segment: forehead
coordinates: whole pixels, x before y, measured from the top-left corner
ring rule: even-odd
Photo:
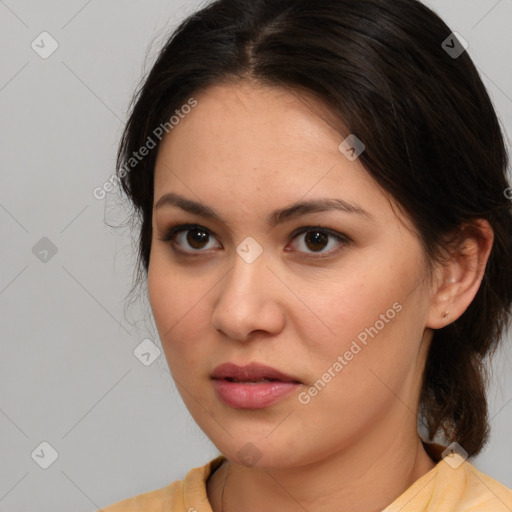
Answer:
[[[209,205],[234,205],[246,204],[248,208],[267,210],[293,203],[300,199],[338,198],[361,205],[366,210],[381,215],[390,208],[387,197],[358,160],[349,161],[338,147],[347,135],[335,127],[327,107],[312,96],[281,88],[267,87],[241,82],[215,85],[193,96],[197,104],[161,142],[155,169],[155,202],[163,193],[176,192]]]
[[[261,177],[279,174],[295,169],[295,180],[299,178],[300,167],[312,167],[312,162],[316,162],[314,167],[327,171],[336,160],[340,161],[339,145],[343,138],[342,134],[332,126],[333,118],[323,104],[313,97],[287,89],[257,85],[245,82],[216,84],[193,96],[198,103],[164,138],[160,146],[156,169],[157,178],[167,173],[161,171],[163,166],[172,167],[176,170],[186,169],[190,171],[199,161],[209,166],[210,174],[219,170],[232,174],[247,168],[257,169]],[[349,166],[363,171],[363,167],[356,161]]]

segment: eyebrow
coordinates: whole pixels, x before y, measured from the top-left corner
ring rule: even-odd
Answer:
[[[299,216],[314,213],[330,211],[341,211],[347,213],[356,214],[367,217],[370,220],[374,220],[373,216],[359,206],[350,203],[341,199],[324,198],[315,200],[303,201],[298,202],[286,207],[272,211],[267,218],[267,224],[272,228],[287,221]],[[154,208],[158,209],[164,206],[176,206],[187,212],[207,218],[211,218],[228,225],[216,211],[201,202],[197,202],[174,193],[168,193],[164,195],[155,203]]]

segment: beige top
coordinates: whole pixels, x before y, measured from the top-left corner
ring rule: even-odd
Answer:
[[[479,471],[456,453],[447,458],[439,460],[434,468],[421,477],[391,504],[381,512],[512,512],[512,490],[495,480]],[[135,496],[102,509],[103,512],[212,512],[208,499],[206,484],[210,475],[227,459],[220,455],[202,467],[191,469],[183,480],[176,481],[163,488]]]

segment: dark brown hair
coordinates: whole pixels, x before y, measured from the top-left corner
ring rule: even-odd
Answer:
[[[508,156],[496,113],[478,73],[467,52],[455,58],[442,45],[452,33],[446,24],[426,6],[415,0],[216,0],[188,18],[174,31],[136,94],[119,149],[117,170],[122,189],[130,199],[140,225],[138,279],[147,275],[151,249],[154,170],[157,148],[128,169],[130,159],[180,107],[201,90],[227,80],[252,79],[264,85],[286,87],[315,94],[367,147],[359,158],[374,180],[397,201],[414,223],[429,263],[438,260],[447,246],[447,237],[475,219],[486,219],[494,229],[495,240],[480,289],[463,316],[444,328],[435,331],[426,365],[420,399],[421,419],[431,438],[441,433],[448,442],[456,441],[472,456],[478,453],[486,442],[489,430],[486,396],[485,358],[495,350],[509,323],[512,294],[512,219],[510,203],[505,196]]]

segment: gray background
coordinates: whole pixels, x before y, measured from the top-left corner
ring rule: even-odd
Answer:
[[[0,363],[0,511],[35,512],[91,511],[131,496],[167,485],[218,454],[187,413],[166,369],[163,354],[147,367],[132,352],[146,338],[157,340],[146,302],[124,311],[124,302],[131,285],[134,260],[130,230],[107,227],[126,217],[111,194],[106,200],[96,200],[91,192],[112,176],[116,148],[132,93],[171,29],[201,3],[196,1],[72,0],[66,1],[0,0],[0,167],[1,171],[0,204],[1,249],[0,302],[2,341]],[[490,92],[508,135],[512,128],[512,0],[445,0],[429,2],[453,30],[462,34]],[[512,488],[512,440],[512,351],[508,342],[506,350],[495,359],[489,397],[492,420],[492,438],[485,452],[474,461],[476,467]],[[45,52],[52,46],[37,36],[46,30],[60,46],[45,60],[30,45],[35,39]],[[52,452],[40,444],[45,441],[55,449],[59,456],[47,470],[40,467]],[[53,252],[44,237],[48,238],[58,251]]]

